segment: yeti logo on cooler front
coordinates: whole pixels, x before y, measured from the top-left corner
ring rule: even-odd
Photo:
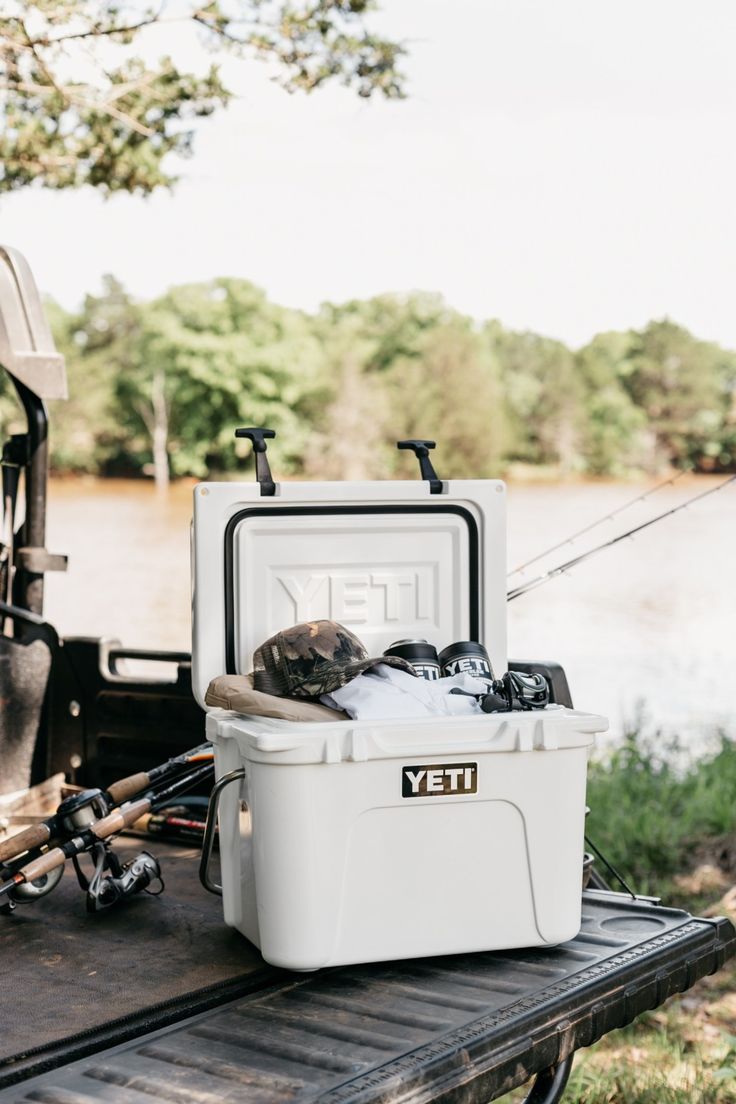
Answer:
[[[417,797],[461,795],[477,793],[477,762],[461,763],[402,766],[402,797],[408,798]]]

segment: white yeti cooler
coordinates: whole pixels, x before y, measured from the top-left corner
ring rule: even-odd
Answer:
[[[560,943],[574,936],[580,927],[586,767],[594,733],[607,727],[604,718],[552,705],[543,711],[394,721],[294,722],[208,710],[207,737],[214,742],[217,778],[242,768],[245,776],[223,790],[220,811],[220,861],[225,922],[242,932],[272,964],[300,971],[351,963]],[[425,480],[389,482],[277,484],[275,496],[262,495],[259,483],[201,483],[194,490],[193,565],[193,685],[201,705],[212,677],[251,671],[253,651],[272,634],[297,622],[328,617],[350,628],[376,657],[396,639],[423,637],[440,648],[460,639],[484,641],[498,675],[506,670],[505,486],[499,481],[446,481],[437,494]]]

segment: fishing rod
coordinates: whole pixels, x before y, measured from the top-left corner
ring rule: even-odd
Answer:
[[[18,903],[44,897],[58,884],[67,858],[72,860],[80,886],[87,894],[87,911],[101,911],[139,891],[154,892],[148,887],[157,880],[164,889],[159,862],[145,850],[124,865],[111,849],[110,838],[133,824],[142,816],[163,807],[173,797],[213,777],[214,756],[210,745],[204,745],[147,772],[141,772],[112,785],[104,794],[100,790],[85,791],[66,799],[60,806],[54,818],[32,829],[45,829],[43,843],[38,835],[31,846],[30,828],[3,844],[7,856],[0,866],[0,898],[7,897],[0,910],[9,912]],[[87,878],[79,864],[79,857],[87,852],[95,864],[92,878]],[[104,798],[111,794],[127,798],[118,808],[110,808]],[[51,836],[53,833],[55,846],[48,850],[41,849]],[[141,794],[140,779],[147,779],[148,787]]]
[[[124,898],[147,888],[156,879],[163,885],[159,863],[147,852],[143,852],[124,866],[110,849],[109,838],[134,824],[141,816],[158,808],[173,796],[212,777],[213,763],[209,762],[181,777],[162,789],[153,790],[98,819],[93,819],[83,828],[78,828],[72,837],[29,860],[29,854],[23,857],[21,866],[8,870],[5,883],[0,885],[0,898],[9,894],[11,907],[18,902],[36,899],[49,893],[59,881],[60,873],[67,859],[72,859],[81,888],[87,892],[87,911],[97,912],[107,908]],[[95,871],[91,880],[85,877],[77,860],[84,853],[90,853],[95,861]],[[102,876],[105,870],[111,871],[107,877]]]
[[[557,551],[606,522],[611,520],[636,504],[645,500],[666,487],[671,486],[686,474],[684,470],[625,503],[575,532],[565,539],[547,548],[524,562],[508,573],[508,578],[523,572],[528,567],[556,551]]]
[[[211,744],[207,743],[197,747],[145,772],[139,772],[113,783],[104,791],[97,789],[86,790],[67,799],[59,807],[53,816],[18,833],[0,844],[0,863],[4,863],[20,854],[43,846],[54,836],[72,833],[79,827],[84,827],[89,819],[88,809],[99,819],[111,810],[141,792],[163,782],[198,761],[211,761],[213,756]]]
[[[718,492],[736,480],[736,473],[724,480],[716,486],[700,492],[666,511],[600,544],[516,587],[507,592],[507,601],[511,601],[563,574],[600,552],[612,547],[621,541],[633,537],[656,523],[681,511],[698,501]]]

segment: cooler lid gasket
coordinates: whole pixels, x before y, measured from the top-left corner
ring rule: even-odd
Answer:
[[[224,537],[224,618],[226,674],[238,674],[236,648],[235,556],[235,539],[238,528],[243,522],[255,517],[302,517],[411,515],[452,514],[460,517],[467,527],[469,560],[468,573],[469,626],[471,639],[478,639],[480,635],[480,546],[477,522],[471,511],[462,506],[440,500],[435,502],[420,504],[385,504],[285,506],[249,506],[235,512],[227,522]]]

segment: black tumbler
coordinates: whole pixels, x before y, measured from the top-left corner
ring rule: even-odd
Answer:
[[[469,641],[461,641],[449,645],[440,652],[439,657],[443,677],[452,676],[466,673],[477,677],[493,679],[493,671],[489,656],[484,646],[480,643]]]
[[[440,679],[440,664],[436,648],[424,639],[406,639],[394,642],[384,651],[383,655],[399,657],[406,660],[411,664],[418,675],[430,681]]]

